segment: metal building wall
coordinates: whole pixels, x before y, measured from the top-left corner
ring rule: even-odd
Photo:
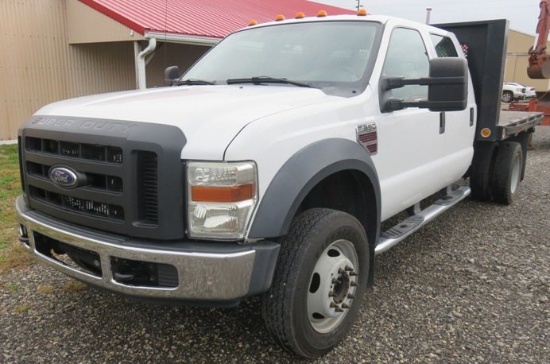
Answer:
[[[0,140],[16,139],[18,129],[30,116],[42,106],[52,102],[72,97],[112,91],[135,89],[135,72],[132,42],[118,42],[69,45],[68,40],[66,4],[68,0],[0,0],[0,35],[2,39],[2,50],[0,54]]]
[[[68,77],[66,70],[69,59],[65,39],[66,28],[64,18],[64,1],[56,0],[1,0],[0,5],[0,35],[2,39],[2,49],[0,56],[0,140],[16,138],[18,129],[22,122],[28,118],[34,110],[47,103],[68,97],[67,83]]]
[[[0,35],[2,39],[2,50],[0,54],[0,140],[16,139],[18,129],[33,113],[46,104],[68,98],[99,93],[135,89],[136,85],[133,40],[139,41],[142,37],[131,32],[108,18],[98,14],[74,0],[0,0]],[[163,70],[169,65],[178,65],[183,71],[206,51],[209,47],[161,43],[147,69],[147,87],[163,86]],[[86,18],[85,26],[75,27],[78,21],[73,18]],[[94,35],[94,24],[103,30]],[[68,34],[74,32],[70,40]],[[102,43],[93,42],[94,38]]]

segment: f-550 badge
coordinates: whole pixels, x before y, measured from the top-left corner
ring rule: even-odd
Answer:
[[[378,149],[377,140],[377,127],[375,123],[368,123],[366,124],[358,125],[356,129],[357,140],[364,148],[368,150],[371,155],[375,155]]]

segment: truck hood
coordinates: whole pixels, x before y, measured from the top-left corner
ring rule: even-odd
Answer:
[[[52,115],[154,123],[170,125],[180,128],[186,137],[187,143],[182,153],[182,158],[190,159],[194,158],[218,160],[222,159],[224,151],[233,138],[248,124],[271,115],[292,109],[321,103],[325,104],[331,99],[340,99],[340,97],[328,96],[318,89],[273,85],[221,85],[219,86],[189,86],[160,88],[141,91],[129,91],[82,97],[63,101],[48,105],[37,112],[37,115]]]

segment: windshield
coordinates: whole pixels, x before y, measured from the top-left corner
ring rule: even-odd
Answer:
[[[275,79],[284,79],[301,83],[320,88],[329,93],[340,93],[344,91],[356,93],[366,87],[376,52],[378,35],[381,27],[380,23],[359,21],[333,21],[331,22],[319,22],[299,23],[252,28],[230,35],[210,51],[185,74],[182,79],[195,79],[224,84],[229,80],[233,81],[261,77]]]

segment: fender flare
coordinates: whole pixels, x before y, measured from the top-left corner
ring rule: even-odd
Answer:
[[[369,153],[359,144],[347,139],[333,138],[315,142],[303,148],[294,154],[280,169],[270,183],[261,201],[249,231],[248,239],[281,237],[286,234],[295,215],[304,199],[317,184],[327,177],[337,172],[347,170],[355,170],[365,175],[370,181],[374,190],[376,213],[376,226],[369,226],[367,233],[372,244],[376,245],[379,232],[381,207],[380,198],[380,186],[376,169]],[[360,223],[366,224],[365,220]]]

